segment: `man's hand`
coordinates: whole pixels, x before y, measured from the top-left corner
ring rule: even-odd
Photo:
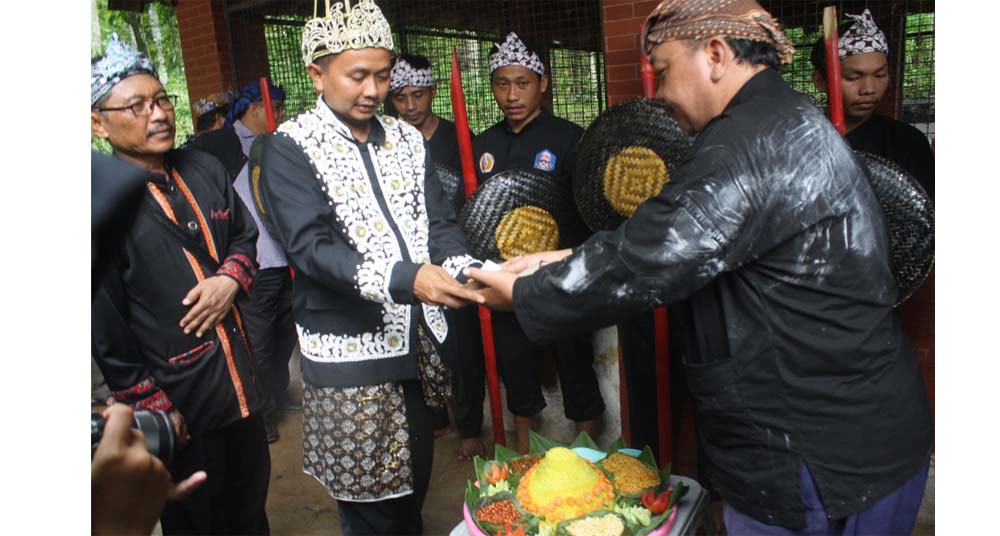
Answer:
[[[147,451],[142,433],[132,428],[133,410],[125,404],[113,404],[102,413],[106,421],[102,439],[95,452],[92,462],[91,498],[92,508],[92,534],[150,534],[160,516],[166,499],[179,500],[202,484],[208,476],[202,471],[197,472],[184,481],[174,486],[170,484],[170,476],[162,462]]]
[[[182,450],[189,444],[191,437],[186,426],[186,422],[182,414],[177,409],[173,409],[167,414],[171,419],[176,435],[176,450]]]
[[[478,293],[485,300],[485,305],[491,309],[505,311],[513,310],[513,289],[514,283],[518,276],[514,273],[509,271],[487,271],[477,268],[467,268],[463,273],[484,286]]]
[[[572,253],[572,249],[569,248],[561,250],[540,252],[521,256],[515,257],[505,262],[501,265],[504,270],[515,273],[520,273],[537,263],[544,265],[561,261]]]
[[[420,267],[416,275],[413,288],[414,295],[420,302],[437,306],[442,305],[452,308],[458,309],[470,303],[484,304],[482,296],[477,292],[465,287],[457,281],[440,266],[425,264]]]
[[[186,306],[193,305],[186,315],[181,319],[180,324],[186,334],[195,331],[197,337],[201,337],[203,333],[215,327],[218,322],[222,320],[231,308],[239,289],[239,283],[227,276],[212,276],[201,282],[189,291],[182,302]]]

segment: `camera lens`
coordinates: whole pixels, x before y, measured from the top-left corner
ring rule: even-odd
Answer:
[[[161,460],[168,468],[174,451],[175,433],[170,417],[164,411],[149,411],[141,410],[134,412],[133,424],[132,428],[137,429],[143,433],[147,451]],[[92,458],[96,450],[103,435],[105,420],[100,413],[92,412],[91,418],[92,438]]]

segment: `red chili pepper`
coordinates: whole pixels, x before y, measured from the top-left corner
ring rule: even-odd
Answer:
[[[654,515],[659,515],[666,511],[669,504],[670,493],[667,491],[662,492],[658,495],[655,495],[653,491],[648,491],[641,496],[643,506],[647,509]]]

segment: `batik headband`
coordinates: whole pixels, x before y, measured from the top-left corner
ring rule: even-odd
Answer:
[[[499,68],[512,65],[516,65],[524,67],[536,73],[540,76],[545,74],[545,67],[538,55],[534,52],[529,50],[526,46],[513,31],[506,38],[504,42],[497,45],[498,51],[491,55],[489,59],[491,74]]]
[[[889,51],[886,36],[877,26],[868,8],[860,15],[847,14],[848,17],[857,21],[839,38],[839,57],[843,59],[850,56],[866,53],[877,52],[882,52],[888,55]]]
[[[420,69],[414,67],[405,60],[400,57],[392,69],[390,75],[391,79],[390,86],[390,92],[410,86],[423,87],[431,87],[435,86],[432,67]]]
[[[138,74],[148,74],[157,78],[157,74],[149,58],[120,40],[117,33],[113,33],[104,54],[99,60],[92,64],[91,71],[91,97],[93,106],[103,97],[109,93],[112,88],[127,77]]]
[[[645,50],[648,54],[653,46],[671,40],[699,40],[718,36],[770,43],[775,48],[782,63],[791,63],[795,48],[780,28],[779,23],[756,0],[664,0],[652,12],[644,24],[641,41]]]

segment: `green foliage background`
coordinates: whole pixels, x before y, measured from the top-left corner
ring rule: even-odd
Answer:
[[[101,56],[113,32],[117,32],[120,38],[150,57],[168,93],[178,96],[175,115],[178,145],[194,131],[176,17],[173,7],[157,2],[149,4],[143,13],[108,10],[107,0],[92,0],[91,29],[91,57]],[[92,136],[92,149],[109,153],[111,149],[107,142]]]

